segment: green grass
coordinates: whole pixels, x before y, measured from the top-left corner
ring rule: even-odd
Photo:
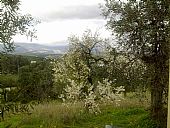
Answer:
[[[41,104],[35,107],[34,111],[33,109],[31,115],[23,114],[15,115],[8,117],[2,122],[0,124],[0,128],[10,127],[11,128],[82,128],[102,128],[107,124],[116,126],[122,128],[154,128],[154,123],[150,120],[149,116],[148,111],[146,111],[144,106],[146,106],[147,105],[140,104],[132,100],[133,101],[123,101],[120,105],[119,107],[112,105],[102,106],[101,109],[101,113],[97,115],[87,113],[83,108],[82,104],[68,105],[66,106],[60,103],[55,103]]]
[[[151,122],[148,117],[148,113],[142,108],[128,108],[124,109],[114,108],[107,108],[107,110],[103,110],[103,111],[101,114],[95,115],[85,113],[80,116],[78,117],[80,118],[72,118],[71,120],[58,122],[58,121],[55,122],[52,118],[51,122],[50,119],[39,117],[35,117],[33,118],[30,116],[23,117],[18,115],[16,116],[14,116],[7,121],[0,123],[0,127],[3,128],[10,125],[11,125],[12,128],[18,127],[16,128],[36,128],[40,127],[45,128],[59,127],[68,128],[81,128],[79,127],[88,128],[102,128],[107,124],[109,124],[123,128],[154,128],[154,126]]]
[[[148,112],[143,109],[145,108],[126,108],[122,109],[118,108],[107,108],[107,110],[103,110],[103,113],[100,114],[96,116],[93,115],[89,117],[91,118],[86,118],[85,120],[81,120],[73,127],[76,128],[81,128],[79,127],[83,126],[83,128],[103,128],[104,126],[104,125],[108,124],[123,128],[150,128],[150,126],[148,127],[142,127],[143,124],[141,122],[141,121],[148,120]],[[139,127],[138,123],[141,123],[140,125]],[[148,123],[150,123],[149,121]]]

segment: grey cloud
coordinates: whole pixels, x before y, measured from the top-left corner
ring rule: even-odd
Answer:
[[[48,20],[52,21],[54,20],[58,20],[59,18],[59,20],[80,19],[102,19],[101,12],[98,6],[96,5],[92,5],[94,6],[78,6],[66,7],[62,10],[61,10],[47,14],[46,13],[45,19]]]

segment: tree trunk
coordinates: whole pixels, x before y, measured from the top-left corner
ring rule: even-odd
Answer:
[[[170,128],[170,58],[169,60],[169,78],[168,91],[168,110],[167,123],[167,128]]]
[[[166,82],[164,78],[166,73],[165,72],[165,63],[157,63],[157,61],[154,67],[154,71],[155,69],[154,75],[151,82],[151,116],[153,120],[154,120],[157,125],[157,127],[155,128],[164,128],[165,126],[165,122],[164,122],[166,118],[164,114],[165,114],[163,106],[163,92]]]
[[[153,83],[151,91],[151,113],[152,119],[156,122],[159,127],[160,128],[161,128],[161,124],[163,116],[162,114],[163,112],[162,113],[163,109],[162,102],[162,97],[163,91],[162,86],[161,88],[158,78],[157,81],[155,77],[155,83]]]

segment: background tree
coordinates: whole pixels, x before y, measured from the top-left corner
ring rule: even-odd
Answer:
[[[146,65],[141,62],[142,61],[137,58],[136,58],[132,55],[127,55],[121,52],[116,50],[115,48],[111,48],[110,50],[106,50],[108,59],[104,58],[108,61],[107,62],[105,65],[106,69],[105,70],[106,74],[108,74],[108,79],[115,82],[115,86],[124,86],[125,89],[124,94],[125,98],[127,92],[135,92],[140,88],[141,93],[142,91],[144,92],[148,89],[148,85],[147,81],[148,77],[148,73],[146,71]]]
[[[19,82],[18,91],[19,97],[15,100],[22,101],[22,103],[29,103],[29,102],[34,100],[41,101],[45,99],[47,99],[52,96],[53,78],[53,67],[49,60],[42,60],[40,61],[36,61],[36,63],[32,63],[32,64],[21,67],[19,71],[19,75],[18,82]]]
[[[27,65],[30,63],[28,58],[18,55],[2,54],[0,56],[0,72],[3,74],[17,74],[19,70],[20,67]]]
[[[118,38],[118,42],[125,53],[130,53],[139,58],[146,63],[147,63],[150,68],[152,68],[151,91],[151,113],[152,119],[157,122],[157,127],[164,127],[163,119],[167,119],[163,112],[163,91],[166,87],[168,83],[168,69],[169,47],[169,40],[170,34],[169,36],[170,26],[170,8],[169,10],[170,0],[129,0],[126,2],[115,0],[106,0],[105,6],[103,8],[103,14],[108,20],[107,27],[112,30],[113,34]]]

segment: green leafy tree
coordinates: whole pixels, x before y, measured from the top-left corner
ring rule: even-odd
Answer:
[[[163,119],[167,119],[163,111],[163,92],[167,85],[168,81],[168,69],[169,49],[169,42],[170,34],[169,36],[170,26],[170,1],[168,0],[127,0],[126,2],[115,0],[106,0],[105,6],[103,8],[103,15],[107,18],[108,22],[107,23],[107,27],[112,30],[113,34],[116,36],[121,47],[126,53],[129,52],[135,56],[139,58],[146,63],[152,68],[151,89],[151,113],[152,119],[156,121],[158,127],[163,127]]]
[[[132,55],[127,55],[121,52],[118,52],[115,48],[111,48],[110,46],[110,50],[107,51],[107,56],[110,58],[106,59],[107,61],[107,62],[104,67],[105,67],[105,73],[106,71],[108,75],[107,76],[108,79],[115,82],[115,86],[124,86],[125,90],[125,92],[124,90],[125,97],[127,92],[133,92],[138,88],[140,88],[141,91],[146,91],[147,88],[148,90],[148,83],[146,82],[148,78],[148,75],[146,69],[147,69],[145,64],[140,60]]]
[[[17,87],[18,85],[18,81],[17,83],[18,79],[18,76],[16,75],[6,74],[8,75],[1,74],[0,77],[0,83],[2,87],[2,88],[6,88],[10,87],[8,88],[13,87]]]
[[[24,102],[22,103],[27,103],[34,100],[41,101],[48,98],[52,96],[53,79],[53,73],[52,66],[48,60],[44,60],[40,61],[36,61],[36,63],[32,63],[32,64],[21,67],[19,71],[19,80],[18,93],[20,93],[17,100]]]
[[[30,36],[31,38],[35,36],[34,35],[35,30],[30,30],[30,27],[34,25],[35,22],[34,22],[33,18],[29,15],[21,15],[20,12],[19,8],[20,2],[19,0],[0,0],[0,44],[3,44],[4,52],[8,52],[13,50],[14,48],[13,42],[13,38],[16,34],[20,34]],[[23,106],[19,104],[15,104],[14,102],[9,102],[5,100],[5,98],[0,100],[0,108],[2,119],[3,117],[3,113],[6,111],[10,110],[14,110],[14,108],[18,108],[18,106]],[[5,92],[4,95],[5,97]],[[1,89],[3,89],[2,87]]]
[[[9,51],[13,50],[13,37],[17,34],[27,35],[31,37],[35,37],[34,35],[35,31],[33,28],[31,31],[30,27],[34,25],[36,23],[30,15],[21,15],[19,10],[20,0],[0,0],[0,35],[0,43],[3,44],[4,48],[4,51],[8,52]]]
[[[25,65],[28,65],[29,64],[29,60],[25,57],[18,55],[13,55],[4,54],[0,55],[0,68],[1,66],[0,71],[2,74],[17,74],[19,70],[19,68]]]

